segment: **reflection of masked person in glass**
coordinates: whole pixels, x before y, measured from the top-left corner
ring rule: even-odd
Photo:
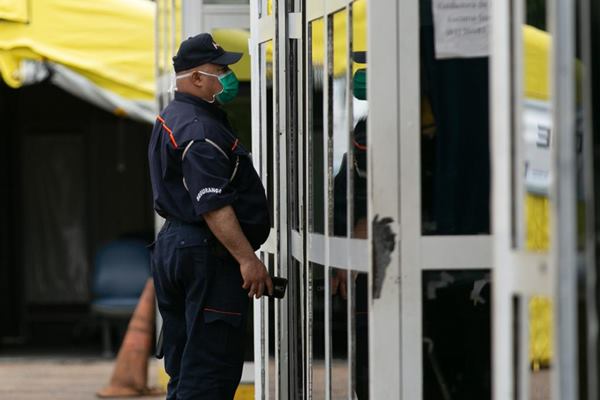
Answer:
[[[348,170],[351,175],[353,204],[353,225],[350,230],[350,236],[357,239],[367,239],[367,119],[362,117],[355,125],[352,140],[352,154],[344,154],[340,169],[334,180],[334,236],[347,236],[348,232],[347,221],[347,209],[348,205],[347,192],[348,181],[347,176]],[[368,399],[368,317],[367,313],[368,305],[367,273],[352,272],[352,276],[356,286],[354,304],[355,313],[356,359],[355,365],[356,387],[356,395],[359,400]],[[355,72],[353,78],[353,96],[359,100],[366,100],[366,69],[362,68]],[[339,294],[345,299],[347,295],[347,270],[336,270],[332,280],[332,295]],[[354,62],[366,64],[366,52],[354,52],[353,56]]]

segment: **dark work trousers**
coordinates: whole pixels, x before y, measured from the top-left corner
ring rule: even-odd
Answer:
[[[163,319],[164,360],[166,372],[170,377],[167,400],[201,399],[206,400],[229,400],[233,398],[241,377],[244,351],[244,333],[248,308],[247,292],[243,289],[239,265],[224,249],[212,235],[206,226],[186,224],[175,220],[167,220],[157,237],[152,252],[152,268],[159,310]]]

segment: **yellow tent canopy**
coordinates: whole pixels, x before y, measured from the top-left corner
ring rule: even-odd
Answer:
[[[155,24],[156,4],[148,0],[0,0],[0,73],[4,81],[13,88],[39,81],[47,77],[55,84],[76,95],[111,112],[143,121],[152,122],[156,114],[155,97],[156,84],[155,55]],[[228,50],[243,52],[244,56],[240,62],[232,67],[241,81],[250,81],[250,62],[247,50],[249,31],[238,29],[216,29],[212,33],[216,41]],[[365,0],[358,0],[354,5],[353,23],[355,50],[366,50]],[[335,48],[335,75],[343,73],[345,67],[341,60],[345,59],[348,50],[338,41]],[[346,34],[346,21],[339,12],[334,21],[334,31]],[[322,21],[316,21],[316,46],[322,46]],[[318,47],[314,53],[316,65],[323,62],[324,52]],[[272,57],[272,48],[268,48],[268,58]]]
[[[19,22],[28,22],[29,14],[27,5],[27,1],[15,0],[0,0],[0,19],[1,19]]]
[[[55,84],[79,97],[111,112],[142,121],[152,122],[156,114],[155,26],[156,4],[147,0],[0,0],[0,75],[9,86],[16,88],[48,78]],[[243,52],[244,56],[241,61],[232,67],[241,81],[250,81],[250,61],[247,53],[249,32],[241,29],[218,29],[212,32],[216,41],[228,50]],[[170,59],[168,65],[161,66],[170,71]]]
[[[154,26],[155,4],[148,0],[0,0],[0,72],[4,81],[13,88],[38,81],[48,76],[51,81],[76,95],[117,114],[124,115],[143,121],[153,120],[155,113]]]

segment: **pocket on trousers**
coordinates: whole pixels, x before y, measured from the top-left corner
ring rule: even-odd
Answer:
[[[193,288],[198,286],[202,282],[208,279],[211,274],[207,269],[207,253],[209,237],[205,231],[191,226],[185,226],[178,230],[173,244],[174,251],[172,255],[175,271],[175,278],[181,288],[186,288],[185,291],[192,290],[198,290]]]
[[[233,367],[243,362],[243,354],[244,328],[242,324],[243,319],[241,314],[224,310],[217,310],[206,306],[203,310],[203,315],[205,327],[205,336],[209,344],[209,348],[208,352],[222,363],[228,364]]]

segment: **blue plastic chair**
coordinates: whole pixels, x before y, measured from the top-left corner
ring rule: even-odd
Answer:
[[[108,357],[112,355],[110,324],[111,320],[125,319],[130,317],[133,313],[146,283],[150,275],[150,255],[145,242],[138,239],[119,239],[109,243],[100,249],[96,255],[92,286],[93,299],[91,303],[92,312],[101,317],[103,329],[103,339],[104,355]]]

